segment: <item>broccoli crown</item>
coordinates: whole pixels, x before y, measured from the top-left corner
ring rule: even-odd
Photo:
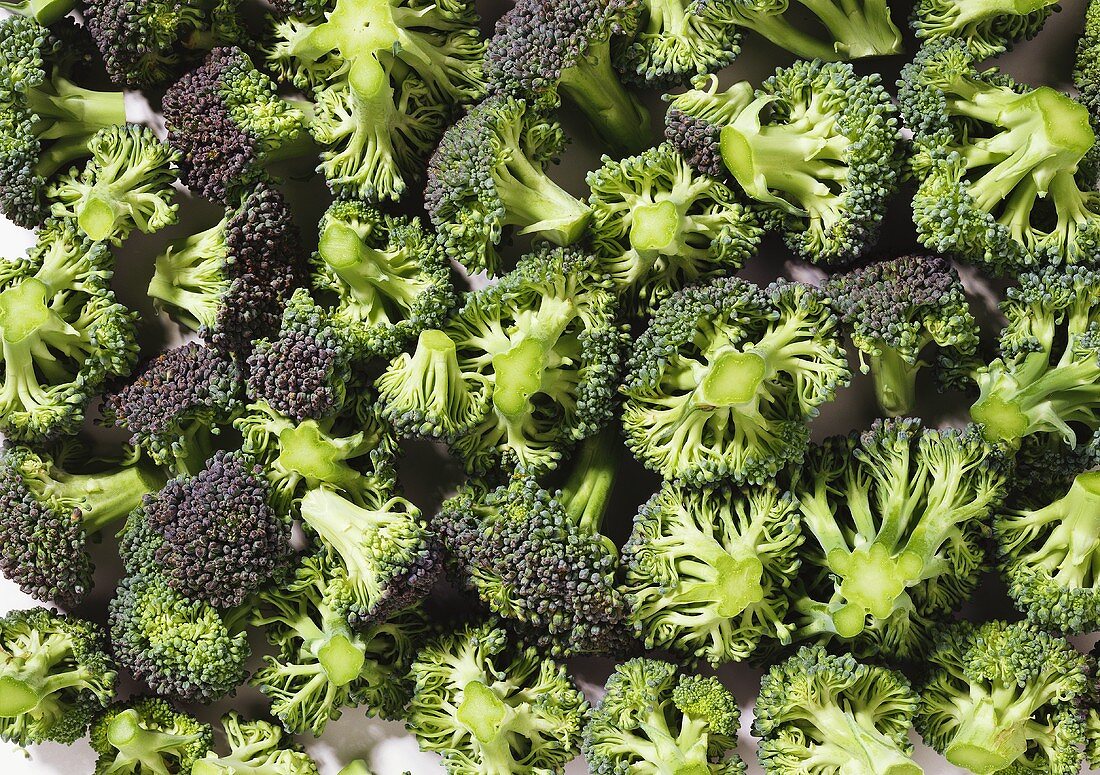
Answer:
[[[481,773],[558,772],[577,754],[587,705],[583,694],[575,687],[564,667],[530,647],[510,643],[503,629],[489,622],[444,635],[420,649],[411,669],[415,689],[406,716],[406,726],[416,737],[422,750],[440,752],[445,769],[452,775],[477,775]]]
[[[1081,761],[1079,746],[1084,737],[1075,702],[1088,691],[1088,660],[1065,640],[1029,623],[994,621],[980,625],[959,621],[943,631],[929,658],[930,675],[923,687],[916,725],[926,743],[945,755],[949,762],[977,773],[991,773],[1015,766],[1020,770],[1065,775],[1078,772]]]
[[[344,571],[322,553],[304,558],[290,581],[278,589],[269,589],[259,595],[258,610],[251,623],[262,628],[268,641],[277,649],[276,655],[265,657],[265,666],[256,672],[250,681],[272,700],[272,712],[289,732],[321,735],[329,720],[339,718],[342,708],[364,705],[368,714],[397,719],[405,708],[412,690],[406,673],[428,624],[422,612],[414,608],[372,621],[357,630],[350,627],[345,616],[332,605],[331,590],[341,584]]]
[[[881,667],[863,664],[850,655],[832,655],[819,646],[804,647],[785,661],[772,667],[762,680],[753,723],[753,734],[762,738],[758,751],[765,772],[779,774],[814,768],[822,772],[848,771],[880,775],[920,775],[923,771],[909,756],[913,746],[907,739],[920,699],[901,673]]]
[[[1057,435],[1072,447],[1077,443],[1074,425],[1092,431],[1100,429],[1100,341],[1096,340],[1100,319],[1100,272],[1070,265],[1021,275],[1018,286],[1009,288],[1002,309],[1007,321],[999,340],[1000,357],[974,373],[981,394],[970,410],[973,421],[981,423],[984,435],[991,440],[1016,448],[1023,437],[1043,431]]]
[[[807,539],[802,555],[810,595],[817,603],[802,622],[801,635],[855,639],[849,646],[859,653],[885,652],[904,659],[918,656],[925,643],[925,620],[943,618],[971,595],[986,561],[981,539],[991,512],[1004,496],[1010,466],[998,449],[983,440],[977,428],[935,430],[923,427],[917,418],[877,420],[866,433],[832,438],[810,451],[793,488],[801,506],[803,531]]]
[[[224,218],[214,227],[174,243],[156,259],[155,272],[148,289],[149,295],[161,305],[170,308],[185,325],[196,330],[214,347],[239,357],[247,357],[253,341],[278,329],[283,308],[294,289],[303,283],[305,270],[300,236],[282,194],[270,184],[262,183],[243,196],[239,204],[228,209]]]
[[[199,67],[187,73],[165,92],[162,104],[169,144],[179,152],[182,181],[190,188],[210,200],[227,203],[243,190],[266,178],[265,165],[270,161],[308,153],[310,146],[307,119],[302,110],[279,97],[276,84],[265,74],[256,68],[247,53],[235,46],[214,48]]]
[[[762,234],[755,215],[739,203],[733,191],[718,179],[697,172],[667,143],[619,161],[603,156],[603,166],[586,177],[591,193],[588,202],[593,214],[589,230],[599,270],[609,275],[630,311],[651,314],[663,300],[686,284],[718,276],[740,268],[756,251]]]
[[[53,454],[10,445],[0,451],[0,571],[27,593],[39,599],[56,601],[68,606],[78,605],[91,589],[93,566],[85,545],[89,536],[122,519],[132,509],[141,504],[142,495],[160,487],[164,480],[158,472],[132,460],[105,466],[91,461],[77,442],[66,440],[57,444]]]
[[[73,10],[77,5],[76,0],[4,0],[0,3],[0,7],[13,13],[31,18],[43,25],[51,25],[59,21]]]
[[[1093,191],[1091,181],[1082,188],[1086,156],[1096,143],[1087,108],[1052,88],[1020,85],[993,70],[977,71],[977,59],[961,39],[944,38],[928,41],[902,73],[898,100],[907,125],[913,130],[916,152],[910,161],[914,173],[921,181],[913,200],[914,219],[921,242],[937,252],[951,254],[998,274],[1012,274],[1044,262],[1093,263],[1100,234],[1100,194]]]
[[[976,61],[992,58],[1008,50],[1019,40],[1030,39],[1039,32],[1051,14],[1061,8],[1055,0],[920,0],[915,4],[911,25],[918,39],[931,39],[950,37],[962,39],[974,54]]]
[[[221,720],[230,752],[224,756],[210,750],[205,757],[196,761],[191,771],[192,775],[319,775],[319,770],[313,759],[278,726],[264,720],[246,721],[235,711],[230,711]]]
[[[772,483],[741,490],[723,487],[687,488],[667,483],[641,507],[621,557],[625,575],[624,589],[635,629],[648,648],[666,648],[689,658],[705,659],[713,665],[748,659],[765,637],[790,642],[789,626],[785,623],[788,607],[788,589],[800,566],[797,551],[801,541],[797,503]]]
[[[1100,2],[1090,1],[1087,6],[1082,34],[1078,40],[1073,79],[1079,93],[1079,101],[1087,107],[1095,129],[1100,126]]]
[[[114,703],[97,718],[90,729],[90,745],[97,755],[95,775],[183,775],[190,772],[194,762],[207,753],[213,744],[213,733],[210,726],[185,713],[177,711],[164,699],[149,697],[135,697],[127,701]]]
[[[109,703],[114,694],[116,673],[104,645],[104,635],[96,624],[46,608],[36,608],[12,611],[0,619],[0,739],[22,746],[49,741],[70,744],[85,735],[93,715]]]
[[[117,83],[137,88],[161,84],[173,76],[199,52],[216,44],[229,44],[244,40],[248,36],[239,17],[240,0],[159,0],[137,3],[126,0],[84,0],[82,7],[85,22],[101,53],[108,75]]]
[[[606,692],[589,715],[584,731],[583,752],[594,775],[614,775],[630,772],[659,771],[723,775],[737,775],[747,770],[744,761],[731,750],[736,747],[740,713],[736,700],[717,678],[680,674],[675,664],[651,658],[635,658],[618,665],[606,684]]]
[[[564,246],[579,240],[590,219],[591,210],[549,178],[544,168],[565,146],[565,137],[559,124],[533,109],[525,100],[492,96],[470,110],[446,131],[428,163],[424,200],[445,255],[472,271],[487,271],[491,276],[501,272],[501,259],[495,248],[501,241],[505,227],[518,226],[521,234],[534,234]]]
[[[160,576],[136,574],[122,578],[107,611],[112,648],[118,662],[158,695],[175,698],[185,701],[212,702],[233,692],[247,678],[246,663],[250,655],[247,634],[238,630],[232,618],[225,617],[207,603],[186,597],[175,591]]]
[[[904,416],[912,410],[915,401],[917,373],[927,364],[923,359],[926,348],[936,347],[938,376],[942,385],[951,385],[966,381],[978,349],[979,331],[957,272],[946,259],[932,256],[912,255],[873,264],[832,277],[825,285],[825,290],[860,354],[862,371],[872,373],[880,408],[892,416]]]
[[[805,422],[851,378],[837,322],[822,293],[807,285],[777,281],[764,290],[736,277],[723,277],[686,288],[668,297],[656,312],[649,328],[635,342],[621,390],[626,397],[622,416],[627,445],[641,462],[667,479],[700,484],[728,477],[737,482],[759,483],[772,478],[778,470],[804,454],[810,436]]]
[[[312,281],[315,288],[334,297],[334,315],[352,330],[369,355],[393,358],[411,340],[425,329],[438,328],[456,303],[447,258],[436,241],[424,228],[419,219],[386,215],[363,203],[352,201],[337,201],[328,210],[321,220],[318,250],[314,255]]]
[[[752,96],[742,83],[720,93],[716,76],[695,81],[696,89],[671,99],[666,136],[703,173],[714,174],[715,140],[726,178],[732,177],[738,187],[759,204],[765,224],[780,231],[790,248],[808,261],[833,266],[846,264],[866,253],[876,241],[888,199],[896,187],[901,165],[897,111],[877,75],[858,76],[850,64],[813,61],[778,69]],[[700,121],[684,121],[685,114]]]

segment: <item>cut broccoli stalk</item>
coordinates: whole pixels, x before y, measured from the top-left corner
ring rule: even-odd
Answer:
[[[916,379],[924,364],[919,361],[913,363],[907,360],[894,348],[884,347],[879,355],[868,356],[868,365],[873,381],[876,395],[879,405],[888,415],[897,417],[907,415],[916,402]]]
[[[521,147],[520,127],[515,125],[504,139],[510,147],[501,151],[500,155],[504,162],[493,166],[492,172],[498,195],[506,211],[501,225],[524,225],[521,234],[535,233],[559,245],[571,245],[582,236],[592,214],[585,204],[571,195],[549,177],[538,165],[532,163],[528,155]]]
[[[831,751],[830,760],[845,763],[843,771],[855,775],[924,775],[924,770],[908,756],[898,750],[897,744],[871,725],[836,704],[813,703],[805,709],[823,739],[817,756],[826,757],[825,751]]]
[[[164,753],[176,753],[189,747],[202,737],[201,730],[188,734],[179,734],[148,728],[142,724],[142,720],[137,710],[129,708],[114,716],[108,724],[106,735],[107,740],[113,748],[118,749],[114,764],[121,764],[131,768],[131,772],[165,773]]]
[[[58,669],[58,665],[65,660],[72,651],[72,644],[65,637],[46,638],[34,654],[29,654],[22,660],[13,662],[4,668],[4,674],[0,676],[0,717],[14,718],[30,712],[53,695],[66,689],[79,689],[97,684],[102,679],[86,666],[78,665],[63,671]]]
[[[561,73],[559,89],[574,103],[587,118],[601,139],[613,149],[626,153],[639,152],[650,145],[649,116],[645,108],[626,90],[611,64],[610,43],[605,40],[592,47]]]
[[[348,464],[347,460],[361,453],[365,436],[361,433],[348,437],[336,438],[322,431],[316,420],[309,419],[297,425],[289,425],[278,432],[279,454],[276,464],[281,470],[298,472],[311,487],[321,483],[345,488],[363,476]]]
[[[75,0],[6,0],[0,3],[0,7],[14,13],[32,18],[40,24],[46,26],[51,25],[67,15],[77,6]]]
[[[56,141],[40,155],[35,168],[36,173],[44,177],[50,177],[64,165],[86,154],[88,142],[100,129],[126,123],[126,113],[123,92],[103,92],[84,89],[61,77],[56,77],[26,94],[26,104],[37,118],[35,135],[40,138]]]
[[[982,698],[972,705],[961,719],[952,741],[944,753],[949,762],[979,775],[990,775],[1008,767],[1027,751],[1030,742],[1024,732],[1024,725],[1030,720],[1030,705],[1017,705],[1004,709],[992,698]]]
[[[548,389],[544,382],[556,375],[548,359],[555,354],[555,346],[567,328],[576,317],[577,311],[571,300],[545,297],[539,306],[528,319],[529,324],[522,328],[518,342],[514,342],[509,348],[492,356],[492,363],[496,381],[492,401],[498,411],[507,418],[518,421],[532,412],[531,397]]]

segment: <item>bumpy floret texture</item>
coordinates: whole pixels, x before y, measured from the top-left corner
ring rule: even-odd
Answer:
[[[1088,108],[1094,127],[1100,127],[1100,3],[1090,1],[1087,7],[1083,31],[1078,41],[1073,77],[1074,84],[1078,90],[1080,102]]]
[[[182,775],[190,772],[194,762],[207,753],[213,742],[213,732],[210,726],[185,713],[177,711],[162,698],[136,697],[127,701],[114,703],[97,718],[90,729],[90,745],[97,755],[95,775]]]
[[[1061,7],[1053,0],[962,0],[919,0],[915,5],[911,24],[917,37],[923,39],[949,37],[963,39],[979,61],[1004,53],[1019,41],[1033,38],[1042,28],[1051,14]]]
[[[212,751],[196,762],[192,770],[192,775],[318,775],[319,771],[316,763],[281,727],[264,720],[245,721],[235,710],[223,716],[221,721],[229,751],[225,756]]]

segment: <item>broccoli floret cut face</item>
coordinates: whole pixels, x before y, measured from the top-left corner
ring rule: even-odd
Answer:
[[[409,342],[425,329],[438,328],[456,303],[450,275],[450,267],[442,250],[418,219],[386,215],[363,203],[341,200],[330,207],[321,220],[318,249],[313,258],[312,280],[314,287],[334,298],[334,315],[352,331],[368,355],[392,359]]]
[[[230,753],[223,756],[214,751],[209,752],[205,757],[196,761],[191,771],[192,775],[319,775],[318,767],[311,757],[278,726],[264,720],[246,721],[235,710],[223,716],[221,721]]]
[[[906,66],[899,82],[899,103],[908,127],[913,130],[916,151],[909,163],[920,182],[912,204],[920,242],[938,252],[953,255],[996,274],[1012,274],[1043,263],[1093,263],[1100,234],[1100,196],[1085,179],[1086,157],[1096,143],[1087,108],[1050,87],[1029,88],[993,71],[978,72],[977,60],[961,40],[946,38],[927,42],[912,63]]]
[[[476,106],[447,130],[428,163],[425,203],[445,255],[472,272],[485,271],[492,275],[501,273],[501,259],[497,251],[506,227],[517,227],[520,234],[533,234],[559,245],[569,245],[581,238],[592,214],[589,208],[548,177],[544,168],[564,148],[565,138],[560,125],[535,111],[522,100],[494,96]]]
[[[982,775],[1001,771],[1044,772],[1054,775],[1070,775],[1079,771],[1084,731],[1075,702],[1089,691],[1087,659],[1065,640],[1029,623],[995,621],[980,625],[959,621],[943,632],[929,658],[930,676],[922,688],[916,726],[927,744],[946,756],[950,763]]]
[[[790,642],[790,627],[786,622],[790,584],[799,569],[798,548],[802,541],[797,503],[772,483],[739,490],[728,487],[688,488],[667,484],[640,508],[621,560],[625,573],[624,591],[630,607],[631,620],[647,648],[665,648],[690,659],[704,659],[713,665],[748,659],[764,639]]]
[[[602,167],[586,176],[591,192],[588,202],[593,214],[589,232],[600,271],[609,275],[628,310],[650,314],[666,298],[684,285],[739,270],[746,260],[756,253],[762,232],[755,215],[738,201],[733,191],[718,179],[697,172],[668,143],[616,162],[605,155]]]
[[[1034,37],[1041,29],[1052,13],[1061,9],[1056,0],[919,0],[915,3],[911,25],[918,39],[934,39],[948,37],[963,39],[978,60],[992,58],[1010,49],[1016,42]]]
[[[836,317],[830,311],[821,292],[809,286],[778,281],[765,290],[738,278],[726,277],[687,288],[669,297],[658,309],[649,328],[636,340],[621,390],[624,395],[623,422],[627,445],[640,461],[667,479],[697,484],[729,478],[738,483],[759,483],[772,478],[784,465],[803,456],[810,435],[806,423],[850,378]]]
[[[192,190],[213,201],[228,203],[243,190],[267,178],[266,165],[279,160],[307,156],[315,152],[310,136],[306,115],[298,106],[279,97],[276,84],[256,67],[246,53],[237,47],[220,47],[210,52],[202,65],[186,74],[166,91],[162,105],[169,145],[179,152],[182,181]]]
[[[651,658],[634,658],[617,666],[606,684],[606,692],[589,716],[584,732],[583,751],[592,773],[599,775],[632,772],[659,772],[725,775],[738,775],[746,771],[745,762],[732,750],[736,747],[740,713],[736,698],[714,677],[680,674],[675,664]]]
[[[63,18],[77,7],[76,0],[5,0],[0,3],[0,7],[13,13],[31,18],[42,25],[51,25]]]
[[[48,741],[69,744],[84,736],[95,713],[108,705],[114,695],[116,674],[105,648],[103,633],[96,624],[40,607],[12,611],[0,620],[0,739],[22,746]]]
[[[930,364],[926,360],[934,351],[937,376],[940,386],[952,386],[966,381],[974,363],[979,343],[979,330],[957,273],[950,263],[939,257],[912,255],[873,264],[831,278],[824,287],[859,353],[861,370],[872,375],[879,407],[889,416],[904,416],[912,411],[916,397],[916,380],[919,372]]]
[[[559,772],[578,752],[587,703],[562,665],[540,655],[536,649],[510,643],[503,629],[488,622],[445,635],[421,648],[411,669],[415,690],[406,715],[406,726],[416,737],[422,750],[438,752],[449,775],[476,775],[480,773]]]
[[[97,755],[95,775],[182,775],[191,771],[192,764],[209,751],[213,742],[213,733],[210,726],[185,713],[174,710],[170,704],[162,699],[149,697],[137,697],[124,702],[113,703],[93,724],[90,731],[90,745]]]
[[[910,757],[912,746],[907,737],[920,699],[903,675],[895,671],[858,662],[851,655],[831,655],[822,646],[804,647],[786,661],[772,667],[763,679],[756,706],[752,733],[762,739],[758,751],[765,773],[772,775],[801,771],[828,773],[852,772],[861,775],[922,775],[923,771]]]

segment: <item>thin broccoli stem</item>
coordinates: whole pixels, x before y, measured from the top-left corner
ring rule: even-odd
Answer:
[[[84,89],[61,77],[55,77],[49,84],[26,93],[27,106],[36,114],[39,120],[35,127],[35,135],[41,139],[54,140],[65,138],[89,138],[101,129],[127,123],[124,96],[123,92],[103,92]]]
[[[602,140],[615,150],[624,153],[637,153],[651,145],[650,118],[647,111],[634,96],[625,89],[611,64],[610,43],[605,40],[591,45],[583,55],[579,55],[572,66],[562,71],[560,78],[560,89],[585,115]]]
[[[144,495],[160,488],[165,482],[165,478],[159,470],[139,465],[130,465],[115,472],[87,474],[60,474],[44,486],[44,494],[48,497],[57,497],[76,504],[87,533],[98,532],[126,515],[141,504]]]
[[[797,0],[816,15],[828,29],[835,41],[835,49],[840,58],[849,59],[896,54],[902,51],[901,33],[892,22],[889,7],[886,0],[840,0],[840,7],[832,0]]]
[[[835,49],[831,41],[825,41],[804,32],[791,25],[782,14],[762,13],[754,15],[737,15],[731,21],[736,24],[747,28],[766,38],[777,46],[786,50],[803,59],[819,59],[823,61],[838,61],[842,58]]]
[[[563,507],[578,526],[591,535],[599,534],[614,487],[619,467],[621,448],[616,429],[609,427],[587,440],[576,453],[574,465],[569,477],[562,487],[561,500]]]
[[[895,417],[906,416],[915,405],[916,379],[920,369],[920,363],[911,363],[904,358],[893,348],[884,347],[880,355],[869,356],[869,368],[873,379],[876,395],[879,405],[887,415]]]
[[[498,195],[506,209],[504,224],[522,226],[521,234],[536,233],[559,245],[570,245],[581,237],[591,216],[590,209],[552,180],[541,167],[533,163],[515,141],[505,164],[499,165],[493,170]]]

